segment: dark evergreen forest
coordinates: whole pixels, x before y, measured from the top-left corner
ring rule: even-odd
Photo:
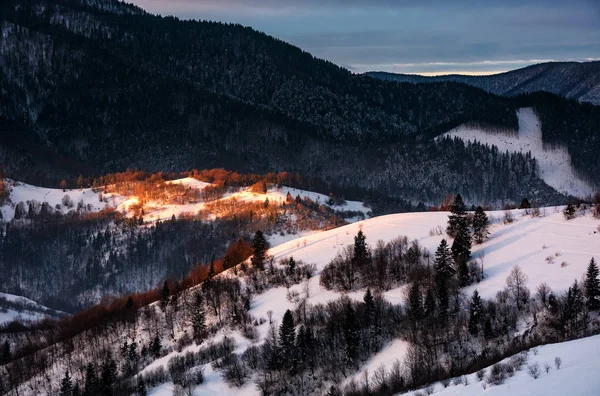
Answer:
[[[467,146],[447,141],[434,142],[432,138],[466,121],[511,131],[517,127],[515,107],[534,104],[552,132],[563,114],[569,111],[554,142],[568,145],[577,156],[577,169],[595,182],[598,175],[588,170],[598,143],[591,133],[594,121],[598,110],[547,96],[529,96],[508,100],[459,83],[420,84],[394,83],[352,73],[329,62],[319,60],[300,49],[249,28],[236,25],[153,16],[137,8],[110,1],[87,3],[78,0],[44,1],[9,0],[0,6],[0,24],[4,37],[0,62],[0,88],[5,99],[0,105],[0,157],[8,176],[26,181],[55,186],[57,180],[134,169],[165,172],[218,167],[247,172],[289,171],[318,177],[328,183],[371,190],[390,196],[428,203],[440,202],[447,193],[461,192],[469,201],[518,202],[526,195],[548,204],[565,200],[542,184],[530,160],[518,156],[499,162],[491,148]],[[578,129],[576,142],[565,141],[572,128]]]

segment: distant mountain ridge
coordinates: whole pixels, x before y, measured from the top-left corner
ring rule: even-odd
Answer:
[[[504,96],[516,96],[520,94],[541,91],[545,91],[580,101],[600,105],[600,61],[591,61],[589,62],[552,62],[542,63],[506,72],[487,76],[473,76],[454,74],[430,77],[417,75],[399,74],[384,72],[367,72],[369,76],[391,81],[415,83],[450,82],[464,83],[484,90],[491,93]]]

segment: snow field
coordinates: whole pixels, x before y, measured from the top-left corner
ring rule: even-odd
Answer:
[[[476,142],[497,146],[500,151],[518,152],[525,153],[529,152],[538,161],[540,177],[550,186],[560,192],[579,197],[589,197],[596,191],[585,181],[577,176],[571,163],[571,157],[565,147],[548,148],[544,146],[542,139],[541,123],[535,114],[532,108],[521,108],[517,113],[519,124],[519,130],[517,135],[488,132],[484,130],[462,125],[448,132],[442,136],[456,137],[469,142]]]
[[[90,189],[54,189],[38,187],[20,182],[10,181],[9,186],[11,190],[10,197],[10,202],[0,208],[4,221],[11,221],[14,216],[14,208],[17,203],[35,200],[41,203],[48,202],[53,209],[60,205],[62,213],[66,213],[74,208],[67,208],[62,203],[63,196],[68,195],[76,208],[81,200],[86,207],[90,204],[92,212],[98,212],[107,206],[124,213],[128,216],[132,216],[130,207],[139,203],[138,197],[134,196],[127,197],[115,194],[102,194],[103,199],[107,202],[101,202],[99,198],[101,193],[97,193]],[[308,191],[285,187],[279,188],[273,187],[264,194],[254,193],[248,188],[224,195],[221,200],[235,199],[241,202],[263,202],[268,198],[270,202],[279,204],[285,202],[288,191],[295,198],[298,194],[301,198],[308,197],[312,200],[321,204],[326,204],[329,199],[326,195]],[[150,201],[145,204],[147,214],[143,217],[147,221],[169,220],[173,215],[177,217],[184,213],[196,214],[200,210],[204,210],[206,205],[202,201],[183,205],[171,204],[163,204],[158,202]],[[345,205],[326,205],[337,211],[355,211],[360,212],[367,216],[370,210],[362,202],[352,201],[346,201]],[[170,184],[180,184],[188,188],[201,190],[212,184],[187,177],[166,182]]]
[[[435,384],[433,395],[446,396],[456,395],[467,396],[507,396],[531,396],[535,395],[556,396],[597,396],[600,392],[600,377],[598,373],[600,369],[600,335],[561,343],[541,346],[528,351],[528,362],[512,377],[506,379],[504,384],[484,387],[474,374],[466,376],[468,385],[456,385],[452,384],[445,388],[439,383]],[[539,364],[540,377],[536,379],[529,375],[527,365]],[[560,369],[556,368],[554,361],[557,356],[562,360]],[[549,373],[544,372],[546,363],[550,366]],[[415,396],[418,391],[405,394],[406,395]],[[502,363],[507,363],[511,358],[506,358]],[[486,374],[491,370],[487,367]]]

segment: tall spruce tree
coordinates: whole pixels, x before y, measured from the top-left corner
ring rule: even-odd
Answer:
[[[98,395],[99,389],[99,384],[97,376],[95,367],[93,363],[88,363],[86,369],[85,378],[84,393],[83,391],[84,396],[93,396]]]
[[[266,259],[269,245],[262,231],[258,230],[255,234],[252,243],[253,252],[252,263],[254,266],[260,269],[264,269],[264,263]]]
[[[477,243],[482,243],[486,240],[489,235],[489,221],[487,216],[485,212],[481,206],[479,206],[475,209],[475,213],[473,219],[473,237]]]
[[[481,319],[482,313],[482,306],[481,299],[477,290],[473,292],[469,313],[469,320],[468,329],[470,333],[475,336],[479,333],[479,327]]]
[[[471,257],[471,236],[467,225],[461,225],[454,240],[451,250],[456,267],[458,268],[459,284],[462,287],[466,286],[470,284],[470,279],[468,263]]]
[[[284,368],[288,370],[292,368],[295,361],[295,328],[293,316],[290,310],[288,309],[283,316],[282,323],[279,330],[279,342],[278,359]]]
[[[423,311],[422,296],[417,282],[413,282],[409,290],[407,309],[407,315],[409,320],[413,326],[414,329],[423,317]]]
[[[206,331],[205,316],[204,301],[202,295],[200,291],[195,291],[192,297],[192,301],[190,305],[190,309],[192,326],[194,338],[196,340],[196,344],[200,342],[204,336]]]
[[[436,304],[435,300],[434,293],[431,287],[429,287],[426,292],[425,296],[423,314],[425,318],[433,318],[435,315]]]
[[[586,274],[585,283],[585,294],[587,307],[589,311],[595,311],[600,309],[600,289],[599,270],[594,258],[592,258],[588,266]]]
[[[443,238],[435,252],[434,270],[437,278],[443,278],[448,281],[454,275],[455,271],[453,264],[452,254],[450,250],[446,240]]]
[[[438,303],[438,308],[440,316],[443,320],[446,318],[449,307],[449,284],[455,272],[455,269],[453,265],[451,253],[449,248],[445,239],[443,239],[438,247],[436,251],[434,269],[435,277],[436,295]]]
[[[366,237],[361,229],[357,234],[354,238],[354,259],[357,265],[361,266],[361,265],[365,264],[368,259],[368,249],[366,243]]]
[[[72,380],[69,374],[68,370],[67,370],[61,382],[61,384],[59,394],[61,396],[72,396],[73,387]]]
[[[446,231],[449,236],[455,237],[460,229],[468,225],[466,206],[460,194],[458,194],[454,199],[450,207],[451,214],[449,216],[448,223]]]

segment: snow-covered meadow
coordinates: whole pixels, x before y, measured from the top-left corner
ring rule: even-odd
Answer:
[[[124,196],[118,194],[97,192],[90,188],[76,189],[56,189],[39,187],[15,181],[7,181],[10,192],[9,200],[0,209],[3,220],[8,221],[13,219],[16,205],[20,202],[36,201],[40,203],[46,202],[54,209],[66,213],[80,206],[92,212],[97,212],[108,207],[124,214],[129,217],[133,215],[132,208],[139,203],[139,199],[136,195]],[[242,188],[225,194],[215,201],[236,200],[243,203],[258,202],[264,202],[266,198],[273,203],[285,203],[288,192],[292,197],[300,196],[302,200],[307,197],[313,201],[328,206],[335,211],[343,211],[360,212],[366,217],[371,210],[361,202],[347,201],[341,205],[328,205],[329,197],[323,194],[283,186],[279,188],[273,186],[265,193],[252,192],[250,188]],[[205,202],[200,199],[196,202],[183,204],[172,204],[153,201],[146,201],[144,219],[151,222],[169,219],[173,216],[189,213],[193,214],[205,209]],[[201,191],[211,184],[188,177],[169,181],[166,183],[181,185],[186,188]],[[65,196],[72,203],[71,207],[64,205]]]

